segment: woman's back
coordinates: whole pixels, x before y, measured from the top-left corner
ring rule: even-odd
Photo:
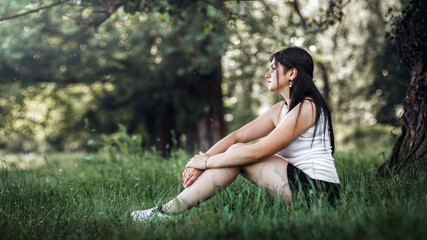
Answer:
[[[279,152],[278,154],[296,167],[301,170],[311,178],[333,183],[340,183],[334,163],[334,160],[332,156],[332,149],[330,139],[330,134],[328,128],[327,120],[322,111],[316,124],[309,128],[290,144]],[[287,105],[284,105],[279,119],[279,123],[286,114],[287,110]],[[317,134],[314,134],[315,130]]]

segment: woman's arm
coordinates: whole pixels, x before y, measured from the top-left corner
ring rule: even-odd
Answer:
[[[219,141],[205,153],[209,156],[213,156],[224,152],[231,146],[236,143],[245,143],[264,137],[272,131],[275,127],[277,119],[283,107],[284,101],[274,104],[270,109],[254,120],[245,125],[239,129],[233,132]]]
[[[207,162],[205,162],[207,157],[202,155],[198,155],[189,162],[188,166],[200,169],[205,169],[205,163],[208,168],[219,168],[240,166],[250,164],[259,161],[264,157],[273,155],[291,143],[305,131],[315,123],[315,106],[309,101],[303,101],[287,114],[276,128],[262,140],[256,143],[241,147],[235,150],[219,154],[209,157]]]
[[[224,153],[229,147],[238,142],[245,143],[258,139],[265,136],[273,130],[277,124],[278,118],[283,107],[284,101],[278,103],[273,106],[267,111],[257,118],[236,131],[233,132],[219,141],[206,152],[206,154],[199,153],[199,155],[194,156],[193,159],[199,157],[207,158],[209,156],[215,156],[219,154]],[[185,186],[191,186],[202,173],[201,169],[196,169],[187,165],[185,170],[183,171],[182,176]]]

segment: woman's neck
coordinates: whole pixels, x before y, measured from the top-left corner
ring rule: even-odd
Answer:
[[[278,92],[282,95],[282,96],[284,99],[286,103],[286,104],[290,105],[290,88],[288,87],[286,88],[285,88]]]

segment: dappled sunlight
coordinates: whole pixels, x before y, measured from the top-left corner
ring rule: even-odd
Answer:
[[[380,154],[385,152],[387,156],[391,153],[392,148],[394,144],[397,140],[401,133],[401,128],[389,125],[369,125],[355,126],[339,124],[334,125],[335,140],[335,144],[337,151],[346,152],[360,152],[374,154]]]
[[[174,0],[151,1],[141,0],[83,0],[15,1],[0,1],[0,214],[2,239],[136,239],[140,238],[167,239],[281,239],[421,239],[426,236],[426,175],[423,167],[426,150],[425,125],[425,72],[424,43],[426,18],[422,14],[427,5],[426,1],[374,0],[276,0],[254,1]],[[175,214],[176,218],[135,223],[131,217],[131,211],[159,206],[187,193],[201,205]],[[292,204],[285,204],[268,194],[268,189],[278,181],[264,172],[270,166],[280,177],[277,194],[295,183],[303,188],[321,183],[332,186],[337,195],[336,204],[327,203],[325,191],[307,188],[306,200],[300,197],[306,194],[295,188],[291,190]],[[309,110],[303,109],[294,124],[285,120],[293,119],[296,109],[284,118],[277,102],[292,91],[289,107],[308,96],[322,104],[321,122],[313,127]],[[275,55],[285,67],[285,72],[277,62],[270,67],[272,54],[286,47],[300,47],[313,57],[314,71],[312,77],[311,60],[301,49],[294,48],[295,59],[287,50]],[[217,181],[231,176],[216,176],[213,182],[208,174],[233,168],[233,179],[225,184]],[[299,176],[293,179],[291,164],[297,174],[309,179],[306,186]],[[333,123],[334,137],[322,127],[328,123]],[[321,133],[313,136],[310,148],[307,140],[313,130]],[[280,146],[284,161],[273,155]],[[209,197],[202,194],[208,185],[213,187]],[[274,132],[258,145],[256,138]],[[250,144],[239,150],[234,150],[242,141]],[[252,125],[242,126],[267,112]],[[267,164],[279,161],[281,168]],[[270,77],[279,77],[275,86]],[[186,186],[188,180],[194,180],[194,185]],[[299,81],[310,86],[306,91]],[[295,130],[303,132],[298,138]]]
[[[314,82],[324,94],[330,105],[334,122],[338,125],[354,129],[359,127],[368,128],[391,123],[385,121],[381,108],[389,105],[390,91],[378,86],[377,82],[396,78],[400,74],[392,71],[386,66],[376,69],[374,61],[383,53],[379,46],[385,45],[386,17],[378,14],[392,7],[398,12],[399,5],[397,1],[375,5],[367,1],[343,1],[342,8],[328,12],[331,1],[306,1],[299,4],[297,12],[292,2],[274,1],[259,2],[255,1],[225,2],[225,8],[239,17],[230,17],[211,6],[207,7],[204,15],[194,15],[192,20],[186,23],[175,20],[167,9],[134,11],[131,6],[116,9],[115,13],[95,28],[83,27],[82,22],[92,22],[102,15],[98,5],[78,1],[78,10],[69,12],[67,8],[57,8],[56,12],[40,12],[18,21],[3,21],[0,52],[4,53],[4,64],[14,75],[5,72],[4,82],[12,80],[19,84],[10,92],[7,84],[1,86],[0,104],[4,109],[0,127],[0,133],[8,134],[1,137],[0,147],[14,151],[42,151],[58,149],[84,149],[87,138],[92,135],[99,137],[104,131],[115,132],[119,123],[132,124],[131,130],[146,134],[146,141],[152,143],[160,139],[158,129],[154,131],[150,114],[160,117],[154,107],[146,107],[155,102],[161,101],[162,110],[176,113],[166,132],[172,131],[180,132],[178,138],[191,135],[184,126],[196,122],[188,107],[197,100],[191,99],[186,107],[183,100],[200,92],[204,96],[212,96],[191,82],[196,80],[205,83],[213,74],[212,69],[220,74],[219,95],[191,111],[209,112],[214,101],[222,97],[223,115],[218,117],[210,115],[205,118],[210,120],[222,118],[227,124],[227,132],[233,131],[264,112],[282,97],[268,92],[265,78],[271,53],[287,46],[299,46],[308,50],[315,61]],[[41,4],[1,3],[15,12],[21,8],[36,9]],[[393,102],[392,118],[396,119],[403,114],[402,106]],[[348,139],[346,130],[336,132],[338,139]],[[22,44],[25,38],[28,46]]]
[[[0,160],[0,171],[5,170],[11,171],[15,171],[37,169],[45,167],[53,168],[54,166],[59,167],[58,158],[62,162],[60,163],[61,167],[58,169],[58,173],[63,170],[61,168],[66,168],[75,167],[78,165],[73,162],[77,159],[84,159],[89,155],[86,153],[81,153],[77,152],[71,153],[58,153],[42,154],[30,152],[25,154],[23,153],[4,153],[0,152],[2,157]]]

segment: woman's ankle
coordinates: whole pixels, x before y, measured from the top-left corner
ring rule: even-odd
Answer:
[[[176,198],[161,206],[161,209],[164,213],[169,214],[179,213],[183,211],[189,209],[188,204],[181,200],[181,201]]]

